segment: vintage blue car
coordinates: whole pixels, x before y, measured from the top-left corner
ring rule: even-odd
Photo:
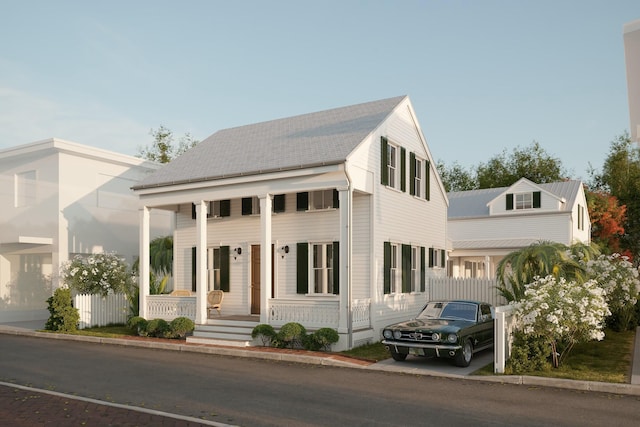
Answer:
[[[474,353],[494,346],[494,308],[489,304],[477,301],[455,300],[452,301],[434,301],[428,302],[417,317],[411,320],[387,326],[382,331],[383,338],[382,342],[389,351],[395,361],[404,361],[408,355],[429,357],[451,358],[456,365],[462,367],[469,366]]]

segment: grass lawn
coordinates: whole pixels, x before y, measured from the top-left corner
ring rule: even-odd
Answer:
[[[594,381],[614,383],[630,383],[631,368],[635,331],[616,332],[611,330],[605,330],[605,340],[585,343],[575,346],[559,368],[555,369],[551,368],[547,370],[517,373],[520,375],[525,375],[588,381]],[[493,375],[493,363],[473,373],[477,375]]]

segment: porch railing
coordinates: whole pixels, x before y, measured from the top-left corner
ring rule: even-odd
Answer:
[[[339,316],[339,301],[320,301],[309,299],[296,299],[294,300],[274,299],[270,301],[269,316],[269,323],[273,326],[278,327],[290,322],[296,322],[301,324],[307,328],[321,328],[325,327],[334,328],[338,328]]]
[[[169,321],[179,317],[186,317],[194,321],[196,320],[196,296],[186,296],[182,297],[178,296],[162,295],[149,295],[147,298],[147,317],[150,319],[163,319]]]

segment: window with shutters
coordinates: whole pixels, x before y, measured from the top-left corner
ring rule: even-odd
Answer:
[[[333,286],[333,262],[334,256],[332,243],[316,243],[311,245],[311,273],[312,277],[310,293],[321,294],[330,294],[334,293]]]
[[[207,291],[217,290],[221,289],[221,249],[218,247],[214,247],[212,248],[208,248],[207,255]]]
[[[296,245],[297,279],[296,292],[299,294],[318,295],[339,294],[339,241],[322,243],[318,242],[309,243],[301,242]]]
[[[401,293],[402,291],[401,285],[400,268],[401,263],[399,257],[400,259],[400,254],[399,245],[395,244],[391,244],[390,271],[390,289],[391,293]]]
[[[388,242],[384,242],[383,279],[383,290],[384,294],[395,294],[417,292],[424,292],[426,288],[426,275],[425,264],[426,251],[425,247],[415,246],[407,244],[401,244]]]
[[[387,144],[387,163],[388,185],[390,187],[396,188],[399,181],[398,176],[399,172],[398,161],[398,148],[391,144]]]
[[[531,209],[533,206],[533,197],[532,193],[521,193],[519,194],[515,194],[515,208],[516,210],[523,209]]]
[[[338,191],[335,189],[329,189],[327,190],[323,190],[308,192],[297,193],[297,211],[311,211],[335,209],[339,207]]]
[[[254,197],[242,198],[242,215],[260,215],[260,199],[256,196],[252,196]]]
[[[211,247],[207,248],[206,266],[207,276],[207,291],[216,290],[222,290],[229,293],[230,287],[230,273],[229,246],[221,246],[217,247]],[[191,250],[192,266],[191,264],[192,273],[192,291],[197,292],[197,275],[196,264],[197,248],[192,246]]]

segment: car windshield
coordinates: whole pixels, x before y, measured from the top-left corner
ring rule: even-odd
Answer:
[[[477,309],[477,305],[472,303],[460,302],[430,302],[418,316],[417,319],[458,319],[470,321],[476,321]]]

